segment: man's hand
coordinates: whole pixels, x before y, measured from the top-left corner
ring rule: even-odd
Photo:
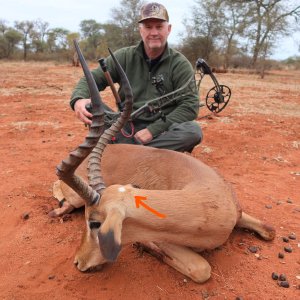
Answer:
[[[150,142],[153,138],[153,137],[150,131],[146,128],[144,129],[143,129],[137,132],[134,136],[135,139],[139,142],[143,144]]]
[[[84,122],[86,124],[91,125],[92,123],[92,121],[88,118],[92,118],[92,114],[87,111],[85,107],[87,104],[91,103],[91,99],[80,99],[76,101],[74,106],[74,110],[77,118]]]

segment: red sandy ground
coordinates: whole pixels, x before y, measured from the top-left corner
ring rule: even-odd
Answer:
[[[73,265],[74,254],[79,244],[85,223],[82,210],[78,210],[67,218],[50,219],[47,213],[58,205],[51,192],[52,184],[56,179],[55,167],[69,152],[82,141],[87,130],[75,117],[68,104],[72,88],[82,74],[81,68],[49,63],[16,63],[0,62],[0,155],[1,159],[0,180],[1,209],[0,228],[0,299],[206,299],[284,299],[300,299],[300,267],[300,201],[299,197],[300,171],[300,72],[285,71],[269,73],[262,81],[257,75],[241,74],[217,74],[219,81],[231,87],[233,95],[227,108],[217,116],[205,117],[209,112],[204,106],[199,115],[204,134],[204,141],[193,151],[193,155],[216,169],[232,184],[245,211],[273,225],[278,232],[274,242],[265,242],[249,232],[235,230],[227,242],[220,249],[203,253],[212,267],[212,278],[204,284],[196,284],[176,271],[147,254],[140,255],[131,245],[125,246],[117,262],[105,266],[101,272],[81,273]],[[286,274],[290,288],[280,287],[271,277],[272,272]],[[202,98],[211,87],[211,82],[208,77],[202,84]],[[295,233],[297,238],[284,244],[282,237]],[[111,103],[112,99],[109,91],[104,91],[104,100]],[[251,245],[259,248],[256,255],[248,250]],[[293,253],[285,253],[283,247],[292,246]],[[277,257],[280,251],[285,254],[284,260]]]

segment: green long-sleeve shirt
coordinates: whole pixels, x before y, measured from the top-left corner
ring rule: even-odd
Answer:
[[[136,46],[127,47],[116,51],[115,55],[126,74],[131,85],[134,99],[133,110],[140,108],[148,101],[161,96],[159,92],[152,83],[154,77],[158,78],[162,76],[165,94],[172,92],[182,87],[194,74],[193,68],[189,61],[179,52],[167,46],[159,62],[151,69],[144,55],[143,50],[143,41]],[[199,96],[195,85],[193,89],[185,96],[175,101],[173,105],[163,108],[163,112],[166,117],[165,120],[159,118],[149,125],[147,127],[154,137],[165,131],[174,123],[181,123],[193,120],[197,117],[199,108]],[[77,99],[91,98],[86,80],[83,76],[76,86],[72,94],[70,104],[72,109]],[[104,74],[100,67],[92,71],[92,72],[99,90],[100,91],[104,90],[108,84]],[[119,82],[120,78],[110,55],[106,60],[107,67],[114,82]],[[124,95],[121,88],[119,92],[122,102],[124,99]],[[192,81],[192,85],[196,84]],[[140,117],[141,121],[144,118]]]

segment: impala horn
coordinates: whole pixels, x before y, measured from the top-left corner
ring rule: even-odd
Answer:
[[[100,194],[79,177],[75,173],[76,169],[82,162],[92,151],[97,144],[98,141],[104,131],[104,113],[103,104],[96,84],[91,72],[90,72],[76,40],[74,40],[74,44],[90,91],[92,107],[92,123],[89,129],[89,132],[85,139],[84,143],[80,145],[70,153],[68,157],[65,159],[57,166],[56,171],[57,176],[81,196],[85,201],[87,205],[92,205],[99,202]],[[126,98],[126,103],[131,102],[131,105],[127,106],[126,112],[122,113],[118,120],[107,131],[112,130],[113,134],[115,134],[114,130],[120,123],[121,129],[127,120],[124,121],[124,115],[127,116],[128,112],[132,106],[132,91],[126,75],[118,63],[117,64],[117,68],[120,73],[121,82],[124,86],[124,90]],[[97,185],[99,180],[103,183],[100,165],[102,153],[98,158],[99,164],[99,175],[96,169]],[[117,62],[112,53],[111,54],[115,62]],[[104,142],[101,142],[101,149],[103,146]],[[93,156],[99,156],[97,153]],[[110,134],[107,133],[106,136]],[[105,145],[109,142],[107,141]]]

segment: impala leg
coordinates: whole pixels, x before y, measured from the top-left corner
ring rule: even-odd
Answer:
[[[211,274],[211,268],[208,262],[200,255],[187,247],[161,242],[154,242],[152,243],[142,244],[143,249],[144,248],[151,254],[162,259],[162,261],[175,269],[184,275],[190,278],[194,281],[198,283],[202,283],[206,281],[210,278]],[[152,251],[149,251],[149,247]]]
[[[66,201],[63,201],[62,204],[62,206],[51,211],[48,214],[49,217],[58,217],[62,216],[71,212],[76,208]]]
[[[61,180],[57,180],[53,185],[53,196],[59,201],[60,205],[60,207],[53,210],[47,214],[51,217],[57,217],[62,216],[71,212],[76,208],[80,207],[84,205],[84,201],[70,188],[64,184]]]
[[[276,234],[275,229],[271,226],[267,224],[266,224],[259,220],[243,212],[241,217],[236,226],[237,227],[249,229],[258,233],[263,239],[268,240],[273,240]]]

